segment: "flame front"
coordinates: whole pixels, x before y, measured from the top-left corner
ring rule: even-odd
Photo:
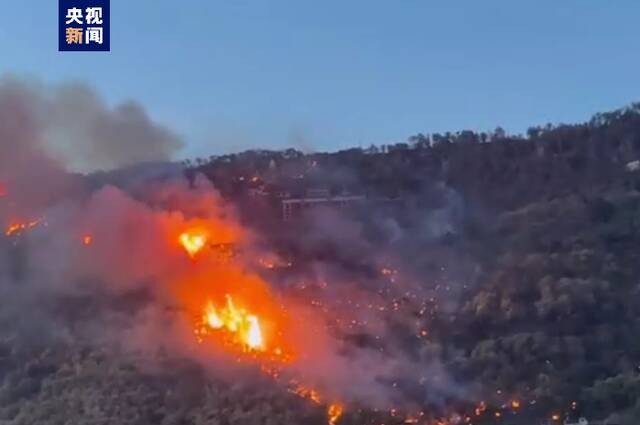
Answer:
[[[202,332],[206,334],[208,330],[225,330],[232,336],[231,341],[242,345],[244,349],[263,351],[265,347],[263,336],[258,316],[249,313],[243,308],[236,307],[231,296],[227,294],[225,307],[218,309],[212,301],[207,302],[204,313],[203,321],[206,327]]]
[[[307,399],[318,405],[325,403],[325,401],[319,392],[315,389],[298,384],[294,384],[294,386],[288,390],[299,397]],[[327,409],[327,425],[336,425],[344,412],[344,408],[342,404],[338,403],[329,403]]]
[[[205,233],[194,231],[188,231],[180,234],[179,240],[181,244],[187,252],[192,259],[205,246],[207,241],[207,237]]]

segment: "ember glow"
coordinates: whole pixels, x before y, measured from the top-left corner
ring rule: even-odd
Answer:
[[[39,219],[28,222],[20,222],[9,225],[6,229],[5,234],[6,236],[10,236],[18,234],[24,230],[27,230],[37,226],[42,221]]]
[[[194,258],[202,249],[206,245],[207,241],[207,236],[204,232],[200,232],[195,230],[191,230],[182,233],[179,238],[180,243],[187,252],[191,258]]]
[[[323,398],[317,390],[301,385],[293,383],[295,384],[289,391],[293,393],[299,396],[299,397],[307,399],[318,405],[322,404],[325,402]],[[328,425],[336,425],[344,412],[344,406],[340,403],[329,403],[327,409],[327,413]]]

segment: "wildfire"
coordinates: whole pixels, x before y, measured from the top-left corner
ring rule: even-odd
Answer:
[[[178,234],[178,242],[191,258],[202,255],[202,261],[192,262],[182,285],[176,285],[178,295],[194,320],[194,331],[197,341],[204,345],[211,342],[235,357],[237,361],[257,363],[263,373],[278,381],[284,377],[284,367],[298,358],[300,348],[295,341],[298,334],[290,319],[291,306],[285,307],[269,285],[260,276],[246,272],[240,263],[235,261],[233,255],[218,258],[217,239],[225,240],[219,246],[223,248],[235,241],[233,232],[223,226],[212,227],[212,223],[203,222],[183,229]],[[337,425],[344,412],[342,404],[322,396],[316,389],[301,385],[293,379],[286,379],[286,385],[291,392],[318,405],[326,407],[327,425]],[[267,268],[280,267],[279,259],[260,259],[259,264]],[[211,235],[216,235],[216,241],[212,241]],[[215,275],[215,285],[210,281]]]
[[[179,236],[179,240],[181,244],[187,252],[192,259],[196,254],[206,245],[207,241],[207,236],[204,232],[200,232],[193,230],[184,232]]]
[[[29,222],[17,223],[15,223],[7,227],[5,234],[7,236],[11,236],[20,232],[24,230],[30,229],[38,225],[41,221],[40,219]]]
[[[299,396],[299,397],[308,399],[312,401],[317,404],[321,404],[322,400],[319,392],[314,389],[306,387],[302,385],[297,385],[289,391],[291,392]]]
[[[301,385],[293,385],[295,386],[289,390],[291,392],[302,398],[308,399],[314,403],[319,405],[323,403],[323,398],[317,390]],[[344,412],[344,408],[342,404],[338,403],[330,403],[327,408],[327,413],[328,425],[336,425],[338,421]]]
[[[85,235],[83,238],[83,244],[86,245],[91,245],[91,244],[93,240],[92,236],[88,235]]]
[[[331,404],[328,408],[327,414],[328,416],[328,424],[331,425],[336,425],[343,412],[343,407],[339,404]]]
[[[225,307],[217,308],[212,301],[207,302],[204,313],[203,321],[208,328],[212,330],[226,330],[233,336],[232,341],[240,344],[245,348],[251,350],[257,350],[261,351],[265,349],[265,344],[258,316],[249,313],[243,308],[236,307],[231,296],[227,294]]]

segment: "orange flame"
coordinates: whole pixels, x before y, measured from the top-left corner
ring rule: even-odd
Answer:
[[[342,415],[343,411],[343,407],[339,404],[331,404],[328,408],[327,414],[328,416],[328,424],[331,425],[336,425],[338,421]]]
[[[289,391],[297,395],[302,398],[305,398],[310,400],[316,404],[321,404],[322,400],[319,392],[314,389],[306,387],[302,385],[298,385],[293,388]]]
[[[232,341],[240,344],[245,348],[251,350],[265,350],[265,345],[259,319],[256,315],[250,314],[243,308],[236,307],[231,296],[226,294],[226,305],[220,309],[216,308],[212,301],[207,302],[204,313],[203,321],[210,330],[220,330],[224,329],[233,335]],[[207,333],[206,328],[204,333]]]
[[[83,238],[83,244],[86,245],[91,245],[93,240],[93,239],[91,235],[85,235]]]
[[[184,232],[179,236],[179,240],[181,244],[187,252],[190,257],[193,258],[206,245],[207,241],[207,236],[204,232],[200,232],[195,230],[191,230]]]
[[[317,390],[301,385],[295,385],[289,391],[299,396],[299,397],[311,400],[314,403],[319,405],[323,403],[323,398]],[[344,408],[342,404],[338,403],[332,403],[328,405],[327,410],[328,425],[336,425],[338,421],[344,412]]]
[[[258,275],[247,273],[245,268],[232,257],[219,259],[211,236],[216,234],[216,238],[235,243],[239,234],[236,229],[226,227],[225,223],[200,222],[194,226],[184,228],[174,234],[181,246],[191,258],[198,256],[203,260],[189,264],[189,272],[183,277],[184,284],[174,286],[185,309],[190,312],[195,321],[194,332],[198,343],[205,344],[210,341],[234,356],[237,361],[257,362],[263,372],[278,381],[285,365],[295,361],[302,350],[309,349],[306,345],[302,347],[296,342],[301,330],[288,318],[294,305],[284,307],[280,298],[273,293],[271,287]],[[344,411],[343,404],[328,402],[317,390],[304,387],[293,381],[288,381],[290,391],[319,405],[326,406],[328,425],[336,425]],[[215,285],[210,281],[215,275]],[[213,248],[205,250],[207,246]]]

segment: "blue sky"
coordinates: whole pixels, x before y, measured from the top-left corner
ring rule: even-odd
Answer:
[[[111,53],[61,53],[57,51],[57,0],[6,1],[0,15],[0,74],[26,75],[53,82],[83,80],[96,88],[111,104],[130,98],[140,101],[154,118],[180,133],[188,144],[181,156],[207,155],[255,147],[279,148],[290,146],[307,150],[332,150],[349,146],[387,143],[406,139],[410,134],[465,129],[488,130],[500,125],[513,132],[522,132],[531,124],[583,121],[595,112],[617,108],[640,98],[640,2],[636,0],[501,0],[434,1],[288,0],[111,0]]]

